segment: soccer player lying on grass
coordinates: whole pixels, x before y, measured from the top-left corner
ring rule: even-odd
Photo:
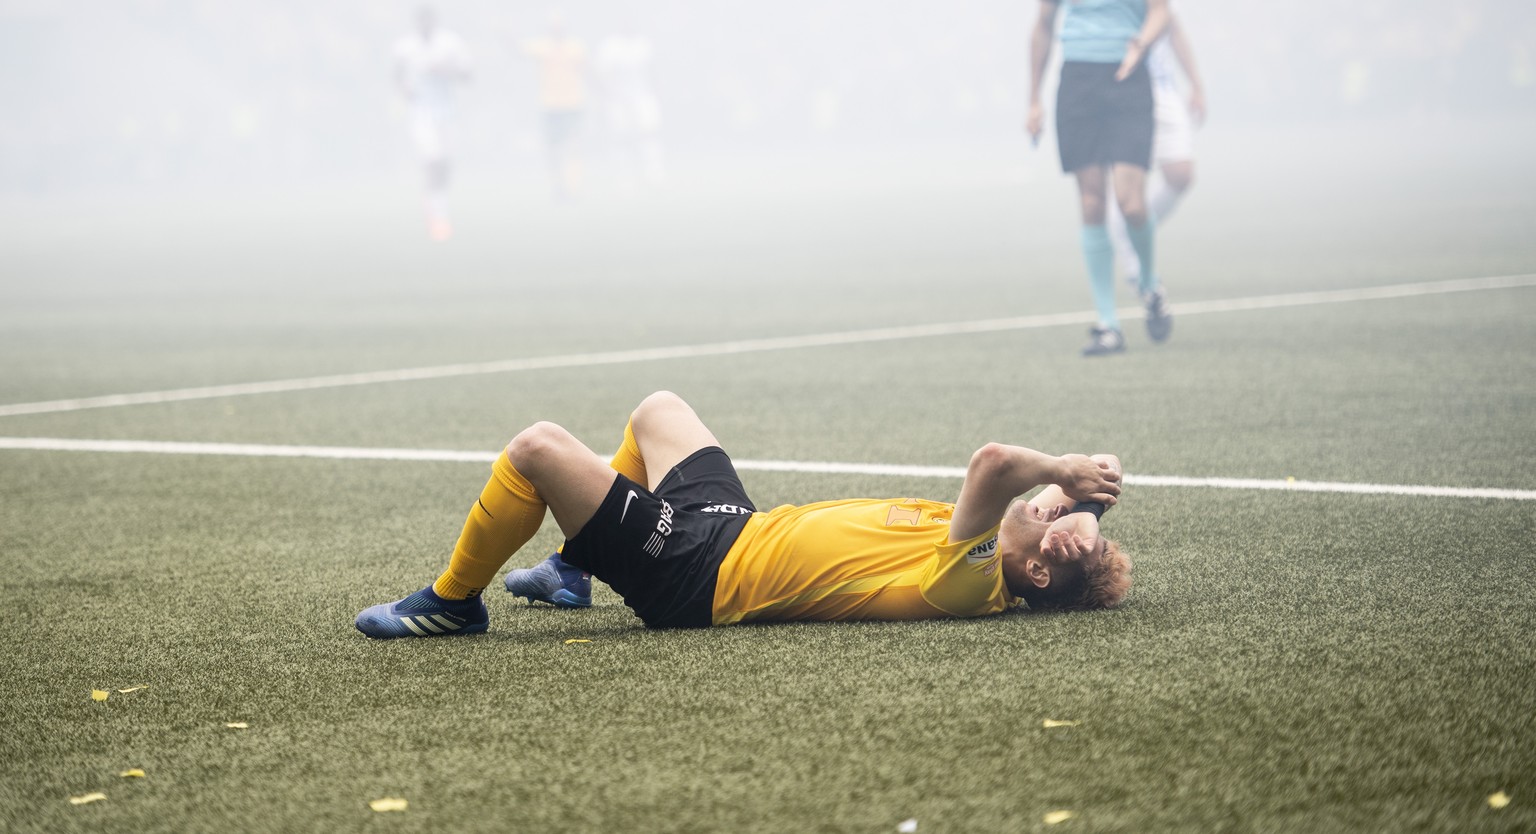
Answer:
[[[1099,533],[1098,515],[1120,495],[1120,465],[1113,455],[1053,455],[992,442],[973,453],[956,504],[909,498],[838,500],[758,512],[717,440],[686,402],[665,391],[647,397],[632,413],[619,453],[608,463],[558,425],[540,421],[517,435],[493,464],[493,475],[471,510],[445,572],[431,585],[401,600],[367,608],[355,619],[359,631],[376,638],[471,634],[487,630],[489,617],[480,595],[506,561],[535,535],[548,507],[566,538],[564,548],[534,568],[511,571],[504,583],[515,594],[569,608],[590,606],[590,575],[608,583],[649,627],[695,627],[778,620],[890,620],[985,616],[1024,602],[1031,608],[1100,609],[1118,604],[1130,586],[1129,559]],[[1015,498],[1046,483],[1051,485],[1027,503]]]

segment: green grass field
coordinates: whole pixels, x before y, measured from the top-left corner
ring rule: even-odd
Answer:
[[[648,632],[605,587],[589,612],[561,612],[490,596],[491,633],[467,640],[368,642],[351,625],[357,610],[420,588],[442,567],[487,464],[0,449],[0,648],[5,725],[0,742],[0,828],[9,831],[889,831],[914,818],[920,832],[1085,831],[1527,831],[1536,828],[1536,501],[1132,485],[1104,525],[1136,564],[1129,602],[1119,611],[908,624],[802,624],[686,632]],[[1069,182],[1016,146],[945,157],[893,154],[840,165],[701,167],[652,200],[595,190],[586,202],[549,210],[538,182],[465,182],[457,240],[435,248],[420,233],[410,186],[306,194],[8,203],[0,207],[0,405],[361,372],[1088,310]],[[1129,353],[1103,362],[1077,358],[1085,327],[1074,325],[0,416],[0,437],[493,451],[532,420],[557,420],[600,451],[616,447],[629,408],[657,388],[685,395],[738,459],[958,466],[988,439],[1060,451],[1117,451],[1130,474],[1536,490],[1536,287],[1528,286],[1181,316],[1161,348],[1128,320]],[[1319,138],[1209,132],[1199,186],[1158,240],[1174,304],[1536,273],[1529,123],[1459,135],[1455,154],[1421,131],[1405,142],[1354,139],[1326,164],[1278,152]],[[742,474],[760,507],[853,495],[955,497],[957,478],[748,471]],[[511,565],[531,565],[557,543],[552,524]],[[370,800],[407,798],[406,813],[374,813]]]

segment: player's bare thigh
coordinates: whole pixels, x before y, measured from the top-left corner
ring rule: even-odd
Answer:
[[[507,446],[505,452],[515,469],[533,485],[552,513],[566,538],[574,537],[596,513],[617,475],[607,462],[561,427],[553,423],[539,422],[522,431]]]
[[[1073,170],[1079,188],[1082,222],[1086,225],[1104,225],[1106,212],[1106,191],[1107,181],[1105,167],[1098,165],[1090,165]]]
[[[686,402],[672,392],[663,391],[650,394],[631,414],[631,427],[645,464],[649,489],[653,490],[672,468],[700,449],[720,445],[718,440]]]

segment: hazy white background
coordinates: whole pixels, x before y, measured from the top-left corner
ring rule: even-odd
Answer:
[[[416,4],[363,0],[234,2],[230,0],[5,0],[0,12],[0,197],[15,201],[110,191],[145,194],[415,183],[417,174],[401,105],[391,84],[391,45],[411,28]],[[447,0],[433,4],[443,25],[463,36],[476,58],[476,77],[457,101],[455,160],[461,182],[539,183],[543,173],[533,65],[517,50],[522,40],[543,33],[548,11],[559,9],[570,33],[592,45],[629,25],[651,37],[670,168],[685,181],[692,166],[749,168],[774,161],[897,152],[909,161],[994,152],[1000,164],[1051,170],[1053,154],[1030,154],[1021,127],[1028,82],[1028,34],[1037,6],[1028,0],[840,0],[580,1],[562,5],[510,4],[496,0]],[[1367,0],[1343,3],[1324,0],[1174,0],[1206,75],[1210,115],[1203,148],[1220,153],[1267,134],[1309,137],[1286,154],[1327,154],[1315,137],[1384,125],[1451,137],[1459,130],[1510,130],[1536,114],[1536,5],[1522,0]],[[580,139],[600,188],[605,136],[595,113]],[[1511,159],[1517,173],[1529,177],[1530,162]]]

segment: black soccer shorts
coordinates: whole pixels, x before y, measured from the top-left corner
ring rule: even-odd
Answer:
[[[1119,64],[1071,61],[1063,64],[1056,104],[1057,139],[1063,171],[1068,173],[1094,165],[1130,164],[1146,169],[1150,166],[1155,125],[1153,96],[1150,77],[1143,60],[1123,82],[1114,80]]]
[[[649,627],[706,627],[712,624],[713,600],[719,566],[755,509],[726,453],[718,447],[706,447],[689,456],[665,475],[654,492],[619,474],[593,518],[563,547],[562,560],[587,571],[612,587]]]

